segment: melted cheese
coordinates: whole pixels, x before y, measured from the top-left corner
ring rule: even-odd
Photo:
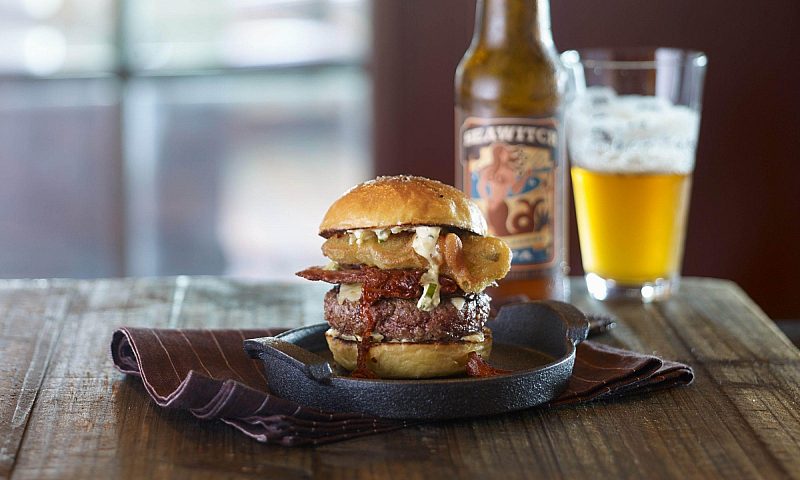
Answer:
[[[485,338],[485,336],[483,332],[478,332],[473,334],[461,337],[460,341],[479,343],[484,342]]]
[[[461,297],[451,297],[450,300],[451,304],[455,307],[457,311],[461,311],[465,303],[465,298]]]
[[[331,327],[326,332],[326,334],[334,337],[349,341],[356,341],[360,342],[362,338],[360,335],[351,335],[342,333],[338,330]],[[459,341],[480,343],[485,341],[485,334],[482,332],[479,332],[461,337]],[[419,343],[412,339],[393,339],[385,341],[389,343]],[[383,342],[386,338],[381,334],[372,332],[371,337],[374,342]]]
[[[435,284],[435,289],[432,295],[423,294],[418,301],[417,306],[420,310],[426,311],[430,311],[440,304],[440,291],[438,279],[439,275],[439,266],[441,262],[441,256],[437,249],[437,243],[439,235],[441,231],[441,227],[418,226],[415,230],[415,235],[412,242],[412,248],[418,255],[427,260],[429,267],[419,280],[422,285],[431,284]]]
[[[329,261],[323,268],[323,270],[330,271],[336,271],[340,269],[340,267],[338,263],[334,261]]]
[[[351,237],[357,245],[361,245],[364,242],[368,235],[368,230],[358,229],[360,230],[353,230],[351,233],[352,237]]]
[[[374,229],[373,231],[375,234],[379,242],[382,242],[387,241],[390,235],[390,230],[384,229]]]
[[[352,284],[341,284],[337,296],[337,301],[339,305],[343,305],[344,301],[349,301],[354,302],[359,301],[362,295],[362,283],[354,283]]]
[[[359,335],[353,335],[345,334],[333,328],[329,328],[326,333],[326,335],[330,335],[336,338],[340,338],[344,340],[352,341],[356,341],[360,342],[363,338]],[[385,337],[381,334],[377,333],[372,333],[371,337],[374,342],[379,342],[383,341]]]

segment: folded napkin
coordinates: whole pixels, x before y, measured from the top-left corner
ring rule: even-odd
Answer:
[[[275,335],[281,330],[201,330],[157,329],[124,327],[113,333],[110,351],[115,365],[123,373],[140,376],[148,393],[159,406],[184,409],[201,419],[219,419],[258,441],[289,446],[325,443],[402,428],[410,423],[401,421],[382,419],[358,413],[330,413],[303,406],[268,393],[266,375],[262,362],[249,359],[243,348],[244,339]],[[554,406],[614,398],[624,395],[689,384],[693,379],[693,372],[689,366],[586,341],[578,346],[575,366],[567,390],[549,405]]]
[[[574,368],[566,390],[556,399],[549,403],[550,406],[556,406],[617,398],[629,394],[639,394],[681,385],[687,385],[693,382],[694,374],[690,366],[652,356],[612,347],[589,341],[585,341],[577,346]]]

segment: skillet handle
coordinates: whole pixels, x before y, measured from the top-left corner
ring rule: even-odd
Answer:
[[[275,337],[264,337],[245,341],[244,348],[250,357],[265,360],[269,357],[276,359],[300,371],[309,378],[320,383],[330,383],[333,371],[330,365],[325,359],[294,344]]]
[[[543,316],[558,319],[565,329],[566,336],[572,344],[576,345],[586,339],[589,331],[589,323],[584,313],[572,305],[567,303],[551,300],[514,303],[505,305],[501,308],[490,326],[495,331],[502,331],[507,338],[513,338],[524,343],[526,336],[540,334],[537,332],[533,332],[519,320],[530,317]]]
[[[574,345],[579,344],[587,338],[590,327],[590,323],[585,314],[573,305],[563,302],[552,300],[545,300],[541,302],[557,312],[564,320],[567,330],[567,336]]]

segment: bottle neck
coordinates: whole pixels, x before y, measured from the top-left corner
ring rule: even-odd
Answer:
[[[518,47],[525,44],[532,45],[541,43],[549,46],[553,43],[550,27],[549,0],[478,0],[476,14],[475,41],[478,45],[488,48],[501,48],[511,46]]]

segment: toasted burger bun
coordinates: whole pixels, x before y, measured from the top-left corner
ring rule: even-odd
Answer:
[[[485,359],[491,354],[492,340],[490,329],[484,329],[484,340],[480,342],[463,341],[436,343],[387,342],[375,343],[370,346],[367,357],[367,362],[371,371],[381,378],[400,379],[408,379],[441,377],[465,373],[469,352],[475,352]],[[355,370],[357,365],[358,345],[356,341],[343,339],[327,331],[326,340],[336,363],[348,370]]]
[[[369,229],[411,225],[444,226],[458,228],[482,236],[487,235],[487,224],[479,208],[460,190],[437,181],[415,176],[378,177],[353,188],[331,205],[320,226],[320,235],[327,238],[337,232],[355,229]]]

